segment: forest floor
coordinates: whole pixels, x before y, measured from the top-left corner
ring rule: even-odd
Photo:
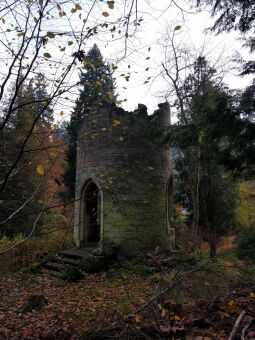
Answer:
[[[224,259],[213,263],[194,264],[188,267],[162,268],[157,267],[157,263],[150,264],[150,270],[143,264],[138,263],[111,269],[106,272],[95,274],[85,274],[84,278],[74,283],[66,283],[57,278],[51,277],[44,274],[18,273],[6,275],[0,279],[0,339],[133,339],[228,339],[236,321],[240,314],[245,314],[238,328],[236,339],[241,339],[241,333],[245,331],[245,339],[255,339],[255,329],[253,325],[253,320],[255,316],[255,283],[253,275],[245,269]],[[40,309],[36,308],[29,311],[24,308],[30,296],[43,296],[43,303]],[[156,297],[152,302],[148,303],[152,297]]]

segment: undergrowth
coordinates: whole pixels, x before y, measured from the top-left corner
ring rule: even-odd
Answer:
[[[73,247],[72,235],[72,231],[56,231],[56,232],[43,235],[39,237],[33,237],[28,240],[25,240],[25,235],[21,234],[17,234],[12,238],[7,237],[9,236],[3,235],[0,239],[0,252],[7,250],[12,247],[14,248],[0,256],[0,274],[17,271],[31,267],[38,262],[38,255],[44,253],[51,254],[55,254],[64,249],[69,247]],[[22,243],[16,247],[14,246],[23,241],[24,241],[26,241]]]

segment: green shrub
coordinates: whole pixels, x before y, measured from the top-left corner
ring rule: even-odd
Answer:
[[[59,273],[59,278],[68,282],[75,282],[83,278],[83,274],[82,273],[77,267],[69,265],[66,265]]]
[[[4,249],[4,248],[12,246],[21,241],[26,237],[21,233],[16,233],[13,238],[8,237],[6,234],[3,234],[1,238],[0,236],[0,249]]]
[[[248,227],[242,229],[237,236],[236,240],[237,248],[237,256],[240,260],[244,260],[248,262],[255,263],[255,223],[253,223]]]
[[[37,270],[39,270],[41,266],[41,262],[34,262],[29,265],[26,265],[21,267],[20,272],[24,274],[29,273],[35,273],[39,271]]]
[[[40,311],[48,302],[46,298],[42,295],[33,295],[28,297],[26,302],[24,304],[20,309],[20,312],[24,313],[31,312],[34,310]]]

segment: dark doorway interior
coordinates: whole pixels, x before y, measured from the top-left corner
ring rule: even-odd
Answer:
[[[96,184],[92,181],[87,185],[85,192],[85,214],[86,212],[85,221],[85,227],[87,243],[90,244],[94,244],[96,245],[100,240],[100,222],[99,220],[100,216],[100,212],[98,208],[99,202],[99,190]]]

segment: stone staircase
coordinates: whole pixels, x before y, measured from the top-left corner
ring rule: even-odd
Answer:
[[[55,256],[45,261],[46,262],[42,261],[42,264],[40,268],[40,272],[48,275],[57,277],[59,274],[67,265],[77,267],[77,269],[80,265],[81,261],[86,261],[93,252],[94,248],[90,248],[86,247],[88,248],[79,248],[81,249],[76,248],[68,250],[63,251],[58,254]],[[44,258],[47,258],[47,254],[44,254]]]

